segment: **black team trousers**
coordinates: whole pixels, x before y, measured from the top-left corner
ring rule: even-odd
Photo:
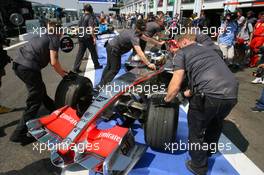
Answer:
[[[81,40],[79,40],[79,48],[74,65],[73,70],[75,71],[79,71],[80,65],[81,67],[82,59],[85,53],[87,48],[88,48],[89,52],[90,50],[91,55],[94,65],[95,68],[100,66],[99,62],[98,61],[98,55],[96,50],[96,46],[93,41],[93,39],[92,37],[88,38],[81,38]]]
[[[99,82],[98,86],[101,87],[107,84],[107,83],[112,81],[119,71],[121,67],[121,54],[119,50],[114,48],[108,44],[106,45],[107,57],[107,64],[103,71],[102,77],[100,83]]]
[[[23,134],[27,131],[26,122],[37,117],[37,114],[40,107],[42,103],[43,103],[46,108],[51,112],[55,110],[55,106],[54,102],[47,94],[45,85],[42,79],[41,72],[39,71],[32,70],[16,63],[14,63],[13,66],[14,71],[18,78],[22,80],[25,84],[28,92],[28,96],[26,102],[26,108],[20,121],[16,128],[17,132]]]
[[[208,157],[213,153],[217,151],[217,146],[222,130],[223,126],[223,122],[237,102],[237,99],[228,99],[228,100],[209,97],[208,96],[194,95],[190,100],[190,105],[188,113],[188,119],[189,137],[188,135],[189,143],[189,153],[192,159],[192,163],[197,167],[207,167]],[[211,145],[211,149],[201,149],[204,144]]]

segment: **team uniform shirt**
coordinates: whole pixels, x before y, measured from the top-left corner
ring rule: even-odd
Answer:
[[[79,28],[80,26],[79,31],[80,29],[79,34],[80,35],[79,38],[81,38],[82,37],[87,38],[91,36],[90,34],[92,33],[92,28],[96,27],[97,23],[96,18],[94,15],[88,14],[86,14],[82,16],[78,24]],[[88,27],[91,27],[91,29],[88,29]]]
[[[19,48],[17,53],[17,57],[14,58],[14,62],[30,69],[34,70],[39,71],[48,65],[50,61],[50,50],[58,51],[60,46],[60,37],[56,35],[51,35],[45,34],[45,35],[32,38],[30,41],[20,48]]]
[[[132,46],[137,46],[141,45],[139,44],[140,36],[134,31],[136,30],[124,30],[117,36],[108,42],[109,45],[113,48],[114,48],[121,54],[127,53],[129,51],[134,47]]]
[[[195,93],[199,92],[200,93],[204,93],[208,96],[221,99],[236,99],[238,92],[238,82],[223,60],[216,52],[201,45],[196,43],[190,45],[179,50],[175,55],[173,59],[173,63],[174,71],[179,70],[185,70],[189,81],[189,88]]]
[[[161,28],[160,25],[155,22],[149,22],[147,23],[146,24],[146,30],[144,34],[149,37],[152,37],[156,34],[161,32]]]

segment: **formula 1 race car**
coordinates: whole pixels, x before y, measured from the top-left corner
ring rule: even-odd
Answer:
[[[63,168],[69,165],[78,164],[87,169],[98,173],[107,174],[127,174],[138,161],[145,152],[148,145],[155,150],[164,151],[165,143],[175,142],[178,120],[180,99],[170,104],[162,104],[161,102],[164,97],[165,91],[171,79],[172,75],[171,70],[166,66],[172,59],[166,51],[159,51],[155,53],[151,52],[146,53],[151,61],[157,65],[158,69],[154,71],[147,68],[139,61],[134,61],[132,56],[126,64],[129,71],[114,80],[102,88],[95,97],[93,91],[93,86],[90,80],[77,74],[71,73],[62,80],[59,85],[56,92],[55,99],[58,109],[48,116],[27,122],[29,133],[42,143],[46,143],[51,150],[51,160],[54,165]],[[135,121],[139,121],[144,129],[144,133],[146,145],[135,142],[132,126]],[[118,121],[115,126],[104,128],[99,127],[99,123],[112,120]]]

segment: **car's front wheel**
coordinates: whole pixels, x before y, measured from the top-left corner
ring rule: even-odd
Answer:
[[[72,74],[68,76],[63,79],[59,84],[56,91],[55,98],[55,103],[57,108],[64,107],[62,106],[68,105],[77,110],[77,114],[80,116],[85,112],[91,103],[92,102],[93,92],[93,87],[92,82],[88,78],[81,76],[77,74],[71,73]]]
[[[179,105],[175,104],[171,106],[160,106],[157,104],[155,104],[155,101],[159,100],[159,98],[163,98],[165,97],[158,94],[154,94],[156,95],[152,95],[149,101],[148,109],[146,117],[147,117],[145,122],[144,125],[144,130],[145,140],[146,142],[152,149],[160,151],[166,151],[165,148],[166,148],[166,144],[173,143],[175,142],[178,123],[179,107]]]

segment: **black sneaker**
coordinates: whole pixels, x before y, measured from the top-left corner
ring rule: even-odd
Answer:
[[[202,167],[199,167],[193,164],[191,160],[187,161],[186,160],[185,164],[188,170],[194,174],[195,175],[206,175],[208,169],[207,165]]]
[[[252,112],[263,112],[264,110],[264,109],[261,109],[257,107],[253,107],[251,108]]]
[[[95,69],[102,69],[104,67],[101,65],[97,66],[95,66]]]
[[[23,138],[27,136],[27,132],[28,132],[26,127],[20,129],[16,128],[15,130],[12,134],[10,138],[9,139],[10,141],[14,142],[18,143],[16,142],[20,142],[24,139]]]

